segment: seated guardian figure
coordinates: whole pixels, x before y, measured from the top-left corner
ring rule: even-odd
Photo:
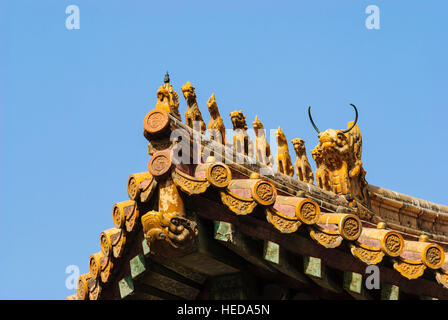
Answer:
[[[196,100],[196,96],[195,89],[189,81],[181,88],[185,99],[187,103],[187,109],[185,113],[185,121],[186,125],[190,127],[203,133],[206,131],[206,126]]]
[[[208,128],[211,140],[218,141],[224,145],[226,144],[225,129],[224,123],[222,118],[219,112],[214,93],[213,93],[207,102],[208,109],[211,117],[208,124]]]
[[[268,166],[272,166],[274,161],[272,156],[270,146],[267,141],[266,132],[263,125],[260,121],[256,115],[255,121],[253,123],[253,128],[256,136],[255,140],[256,160]]]
[[[308,161],[306,153],[305,142],[303,139],[296,138],[291,141],[293,145],[294,149],[296,153],[296,161],[294,166],[298,180],[312,184],[314,181],[314,176],[310,165]]]
[[[247,133],[248,128],[246,123],[245,116],[241,110],[236,112],[236,110],[230,113],[231,121],[233,125],[234,134],[233,139],[235,152],[243,154],[247,156],[253,156],[253,148],[252,143]]]
[[[294,174],[294,170],[289,152],[288,144],[286,138],[286,137],[281,128],[279,127],[277,131],[276,130],[276,135],[278,147],[277,158],[277,170],[280,172],[289,176],[293,176]]]

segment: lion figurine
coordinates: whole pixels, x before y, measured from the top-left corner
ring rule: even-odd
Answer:
[[[266,138],[266,132],[263,125],[260,121],[256,115],[254,123],[253,124],[253,128],[256,136],[255,140],[256,160],[266,165],[271,166],[273,165],[273,157],[271,154],[271,150]]]
[[[289,152],[288,144],[286,138],[286,137],[281,128],[279,127],[277,131],[276,130],[276,135],[278,147],[277,158],[277,170],[280,172],[289,176],[293,176],[294,174],[294,170]]]
[[[187,103],[187,109],[185,113],[185,122],[188,127],[195,129],[199,129],[202,134],[206,131],[206,126],[196,100],[195,88],[191,84],[189,81],[181,88],[185,99]],[[199,123],[200,128],[196,128],[197,123]]]
[[[331,191],[330,180],[328,169],[326,167],[323,161],[322,151],[318,148],[314,148],[316,149],[311,150],[311,154],[316,163],[316,170],[315,172],[316,184],[318,187],[327,191]]]
[[[296,138],[291,141],[293,145],[296,155],[296,161],[294,165],[298,180],[312,184],[313,184],[314,180],[314,176],[309,162],[308,161],[306,153],[305,142],[303,139]]]
[[[234,134],[233,139],[234,145],[234,149],[236,153],[241,153],[248,156],[252,156],[253,150],[252,143],[246,131],[248,128],[246,122],[245,117],[241,110],[239,111],[234,111],[230,113],[231,121],[233,125]]]

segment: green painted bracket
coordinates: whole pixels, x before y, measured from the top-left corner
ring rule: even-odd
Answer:
[[[120,280],[118,284],[119,286],[120,295],[122,299],[134,293],[134,285],[131,276],[128,276]]]
[[[279,264],[280,256],[280,248],[279,244],[269,241],[265,241],[263,256],[264,259],[273,263],[278,264]]]
[[[309,275],[314,277],[321,278],[323,277],[322,270],[322,266],[321,259],[319,258],[312,257],[308,256],[304,256],[304,270],[305,274]]]
[[[233,240],[233,233],[232,226],[230,223],[219,221],[214,221],[214,239],[225,242],[232,242]]]
[[[343,287],[346,290],[354,293],[361,294],[362,290],[362,275],[358,273],[350,272],[344,272],[344,276]]]
[[[142,247],[144,256],[148,256],[150,253],[150,248],[148,244],[146,239],[144,238],[142,241]]]
[[[399,287],[397,286],[385,283],[383,284],[381,284],[381,300],[399,300]]]
[[[130,267],[131,275],[132,279],[135,279],[146,271],[145,263],[145,259],[143,255],[141,253],[130,260]]]

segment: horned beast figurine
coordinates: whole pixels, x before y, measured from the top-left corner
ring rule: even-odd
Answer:
[[[276,130],[276,135],[278,147],[277,158],[277,170],[282,173],[291,176],[295,175],[294,174],[294,170],[289,152],[288,144],[286,138],[286,137],[281,128],[279,127],[277,131]]]
[[[200,128],[194,128],[195,130],[200,129],[200,132],[203,133],[206,131],[206,126],[196,100],[195,88],[191,84],[188,80],[187,82],[181,89],[183,93],[185,99],[187,103],[187,109],[185,113],[185,121],[186,125],[193,129],[193,127],[195,122],[200,124]]]
[[[362,150],[362,138],[361,133],[357,125],[358,113],[356,106],[351,104],[355,111],[355,121],[348,123],[347,129],[341,130],[328,129],[321,133],[313,121],[311,114],[311,107],[308,108],[308,114],[312,125],[318,133],[319,143],[312,152],[317,164],[316,179],[327,176],[330,190],[337,194],[347,195],[349,199],[366,203],[368,202],[367,187],[367,182],[364,177],[366,173],[362,166],[361,156]]]
[[[210,121],[208,124],[208,128],[211,140],[218,141],[224,145],[226,144],[225,129],[224,123],[222,118],[219,112],[214,93],[213,93],[207,102],[208,109],[211,117]]]
[[[311,167],[308,161],[306,153],[305,142],[303,139],[296,138],[291,141],[297,156],[296,161],[294,165],[298,180],[306,182],[311,184],[314,182],[314,178]]]
[[[256,115],[255,121],[253,123],[253,127],[256,136],[255,141],[255,147],[256,157],[257,161],[269,166],[273,166],[273,157],[271,154],[271,150],[266,137],[266,133],[263,125],[260,121]]]

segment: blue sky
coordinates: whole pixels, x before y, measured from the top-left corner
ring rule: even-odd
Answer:
[[[114,203],[127,199],[126,184],[129,173],[146,171],[149,158],[142,125],[145,114],[154,107],[158,90],[166,70],[170,71],[171,81],[177,92],[187,80],[195,86],[200,107],[207,123],[209,118],[205,103],[213,91],[226,124],[230,128],[229,112],[242,109],[251,123],[257,114],[267,129],[282,127],[289,141],[296,137],[305,139],[308,152],[318,143],[317,136],[307,118],[307,105],[313,106],[313,115],[320,129],[344,127],[354,118],[350,103],[357,104],[359,111],[359,125],[363,135],[363,161],[369,183],[447,205],[447,90],[448,58],[446,1],[382,1],[378,0],[326,1],[170,1],[168,5],[163,1],[3,0],[0,4],[0,200],[2,204],[0,230],[0,299],[61,299],[75,292],[65,287],[67,265],[78,265],[82,274],[87,272],[89,255],[100,250],[99,233],[113,226],[111,210]],[[370,30],[365,27],[366,7],[373,4],[380,8],[380,30]],[[65,8],[73,4],[80,8],[80,30],[67,30]],[[182,97],[180,109],[183,116],[186,106]]]

